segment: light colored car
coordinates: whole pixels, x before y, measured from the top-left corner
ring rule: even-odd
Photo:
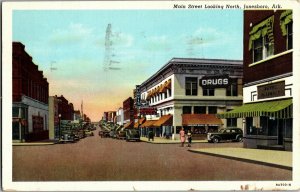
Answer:
[[[91,130],[85,129],[87,130],[84,130],[85,135],[88,136],[94,136],[94,134]]]

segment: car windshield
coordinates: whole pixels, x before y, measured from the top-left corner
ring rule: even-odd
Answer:
[[[221,129],[220,128],[219,133],[224,133],[225,131],[225,129]]]

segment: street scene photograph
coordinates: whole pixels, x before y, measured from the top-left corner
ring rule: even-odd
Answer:
[[[291,7],[279,9],[230,9],[181,9],[182,5],[165,9],[112,8],[108,6],[66,9],[63,5],[55,9],[49,5],[40,9],[33,7],[11,9],[11,39],[9,43],[11,61],[4,64],[11,68],[11,90],[8,114],[11,146],[11,187],[23,183],[60,183],[51,190],[78,190],[76,182],[93,183],[118,182],[118,190],[142,190],[135,185],[127,187],[128,182],[145,182],[148,189],[156,189],[147,182],[197,182],[197,187],[188,186],[185,190],[200,190],[201,183],[223,181],[229,183],[242,182],[226,188],[238,190],[267,189],[250,183],[259,182],[271,182],[268,189],[295,189],[294,148],[295,141],[293,103],[296,92],[293,69],[293,17],[294,11]],[[218,7],[211,2],[205,7]],[[63,188],[64,181],[70,188]],[[101,185],[94,189],[101,190]],[[215,189],[222,189],[221,185]]]

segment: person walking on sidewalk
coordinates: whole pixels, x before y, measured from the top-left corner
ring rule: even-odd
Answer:
[[[188,144],[187,147],[191,147],[192,137],[191,131],[189,129],[187,135],[188,140]]]
[[[179,133],[181,143],[181,147],[185,146],[184,145],[185,139],[185,132],[183,127],[182,127],[180,132]]]

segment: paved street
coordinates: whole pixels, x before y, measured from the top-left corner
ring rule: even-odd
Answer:
[[[13,146],[13,181],[106,181],[110,180],[115,181],[150,181],[154,180],[163,181],[170,181],[174,180],[183,181],[195,181],[226,180],[230,181],[245,180],[292,180],[292,171],[261,165],[217,157],[189,152],[187,147],[181,147],[177,144],[154,144],[143,142],[129,142],[107,138],[100,138],[96,130],[94,136],[83,139],[76,143],[34,146]],[[192,148],[225,147],[242,147],[242,143],[223,143],[217,144],[201,143],[193,144]]]

